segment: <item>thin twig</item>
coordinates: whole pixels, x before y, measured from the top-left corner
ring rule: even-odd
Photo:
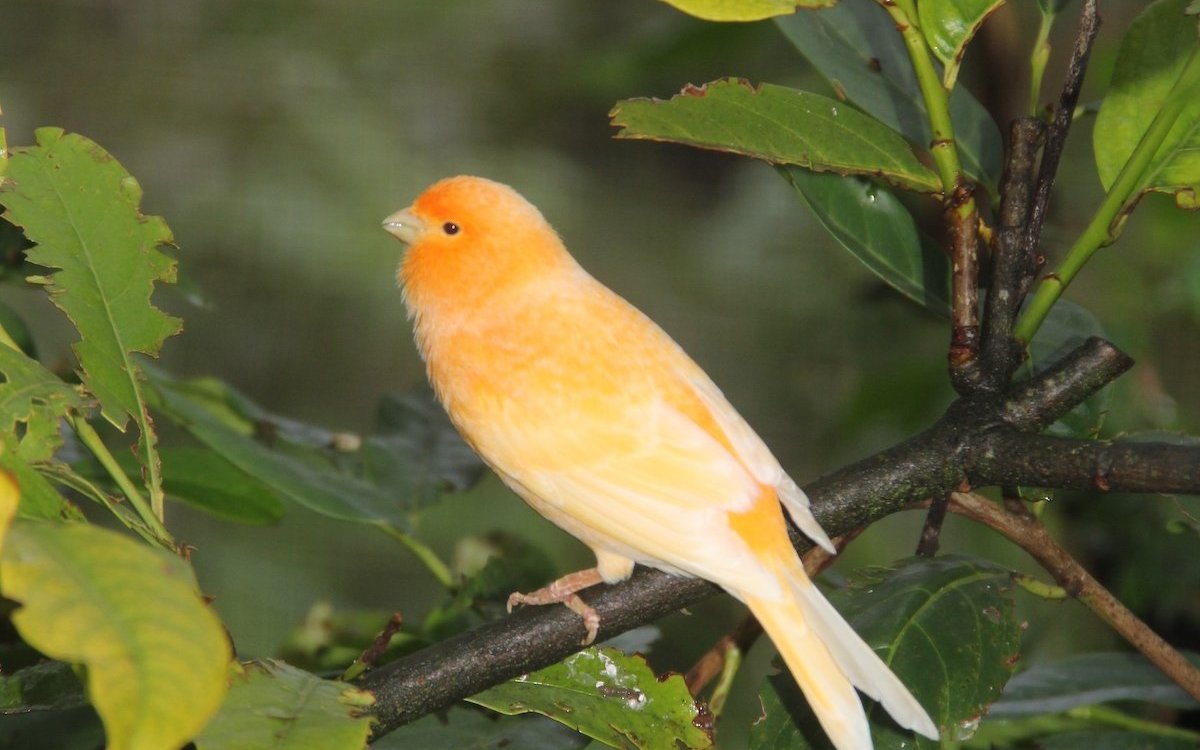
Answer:
[[[1008,512],[984,497],[969,493],[953,493],[952,510],[989,526],[1022,548],[1047,570],[1066,591],[1082,602],[1194,698],[1200,701],[1200,671],[1123,605],[1050,536],[1040,522]]]
[[[935,557],[940,545],[940,534],[944,522],[949,501],[948,495],[943,494],[934,497],[929,506],[915,554],[924,557]]]
[[[695,696],[716,677],[722,673],[730,651],[735,650],[742,654],[746,653],[763,632],[762,628],[753,614],[746,614],[729,633],[719,639],[693,666],[686,674],[685,681],[691,694]]]
[[[1051,192],[1072,120],[1091,51],[1100,23],[1096,0],[1084,0],[1071,58],[1063,87],[1053,120],[1047,132],[1025,240],[1025,252],[1028,256],[1041,258],[1037,252]],[[1036,272],[1036,268],[1021,282],[1020,297],[1025,296]]]
[[[944,213],[948,230],[952,268],[952,330],[948,357],[951,382],[957,392],[965,395],[977,391],[985,381],[978,360],[980,332],[978,313],[979,301],[978,215],[973,196],[973,188],[960,183],[946,201]]]

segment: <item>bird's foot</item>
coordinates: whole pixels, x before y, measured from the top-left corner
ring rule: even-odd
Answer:
[[[562,577],[542,588],[529,593],[514,592],[508,597],[507,608],[510,613],[517,604],[532,605],[542,605],[562,603],[582,618],[586,633],[581,645],[590,645],[595,639],[598,632],[600,620],[598,613],[578,596],[577,592],[601,582],[601,575],[596,567],[572,573]]]

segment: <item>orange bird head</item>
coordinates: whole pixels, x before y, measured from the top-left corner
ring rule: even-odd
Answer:
[[[508,186],[480,177],[460,176],[443,179],[430,187],[409,207],[392,214],[382,222],[385,229],[410,247],[398,271],[411,310],[485,302],[496,290],[518,288],[521,282],[573,264],[558,235],[535,207]]]

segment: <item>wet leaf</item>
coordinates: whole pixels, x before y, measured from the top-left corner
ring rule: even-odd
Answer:
[[[937,313],[949,315],[950,276],[949,261],[944,251],[923,239],[910,212],[889,189],[863,178],[816,174],[791,167],[780,169],[803,201],[840,244],[881,279],[908,298]]]
[[[505,714],[540,713],[613,747],[655,750],[662,747],[707,748],[712,746],[711,728],[702,728],[708,721],[688,691],[681,676],[673,675],[660,681],[641,656],[628,656],[611,648],[589,648],[545,669],[514,679],[469,698],[471,702]]]

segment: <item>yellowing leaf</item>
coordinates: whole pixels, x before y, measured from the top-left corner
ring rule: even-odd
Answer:
[[[19,502],[19,488],[15,479],[12,475],[5,471],[0,470],[0,549],[2,549],[4,540],[7,535],[9,527],[16,513]]]
[[[797,8],[820,8],[835,5],[839,0],[662,0],[685,13],[707,20],[716,21],[754,21],[794,13]]]
[[[371,717],[364,712],[374,701],[373,696],[346,684],[325,679],[280,662],[271,661],[249,664],[234,678],[227,701],[217,716],[196,740],[197,750],[257,750],[264,747],[279,750],[323,750],[327,748],[364,748],[370,732]]]
[[[218,709],[225,694],[229,646],[221,623],[197,594],[190,569],[180,558],[138,543],[113,532],[81,524],[63,524],[18,520],[13,526],[0,559],[0,593],[22,605],[11,618],[24,640],[50,657],[86,666],[89,697],[105,725],[109,750],[167,750],[179,747],[200,731]]]

